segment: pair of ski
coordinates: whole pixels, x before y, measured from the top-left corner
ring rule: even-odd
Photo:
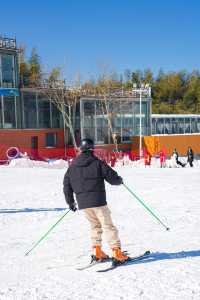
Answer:
[[[108,267],[104,269],[98,270],[96,271],[99,272],[107,272],[117,268],[117,267],[122,266],[124,265],[142,260],[146,258],[150,255],[150,251],[146,251],[142,254],[137,256],[131,257],[129,257],[129,259],[123,262],[118,262],[114,261],[113,262],[111,258],[106,259],[102,261],[98,261],[94,260],[89,264],[85,266],[76,269],[80,271],[88,269],[98,264],[101,264],[105,262],[112,262],[111,266]]]

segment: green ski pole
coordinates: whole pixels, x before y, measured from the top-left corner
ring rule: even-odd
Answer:
[[[143,205],[147,210],[148,211],[149,211],[152,216],[157,219],[157,220],[167,231],[171,229],[165,225],[156,215],[141,199],[127,186],[125,186],[127,185],[123,183],[124,187],[139,201],[139,203]]]
[[[41,238],[37,241],[29,251],[25,253],[25,257],[26,256],[31,252],[32,252],[32,250],[36,248],[41,241],[45,239],[47,235],[51,232],[60,221],[69,213],[70,209],[68,209],[67,212],[64,213],[64,215],[62,215],[62,217],[52,226],[51,227]]]

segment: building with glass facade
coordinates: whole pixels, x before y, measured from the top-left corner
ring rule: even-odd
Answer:
[[[56,107],[48,98],[45,94],[41,94],[41,92],[34,89],[29,88],[25,88],[20,90],[21,97],[20,98],[21,102],[22,128],[27,129],[34,129],[57,128],[63,128],[63,122],[62,117],[60,113]]]
[[[0,36],[0,128],[18,128],[20,125],[18,121],[17,114],[17,108],[19,105],[19,93],[18,84],[19,86],[18,77],[18,60],[16,43],[15,39],[4,38]]]
[[[103,98],[99,97],[91,98],[93,97],[84,97],[80,99],[80,123],[81,137],[89,137],[93,139],[96,144],[108,144],[113,143],[112,137],[113,133],[116,136],[118,143],[124,143],[131,142],[131,137],[140,135],[140,99],[135,95],[133,94],[128,97],[127,96]],[[151,131],[151,97],[143,97],[141,103],[141,135],[150,135]]]
[[[18,51],[15,39],[0,37],[0,159],[6,159],[6,152],[9,147],[18,147],[22,152],[26,151],[31,157],[47,157],[64,156],[64,144],[63,121],[61,114],[44,93],[37,91],[37,89],[19,89],[19,76]]]
[[[152,135],[163,134],[187,134],[200,133],[200,115],[190,114],[153,114],[151,115]]]

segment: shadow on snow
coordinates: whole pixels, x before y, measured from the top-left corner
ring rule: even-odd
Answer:
[[[195,257],[200,257],[200,250],[193,250],[189,251],[182,251],[174,253],[167,253],[163,252],[161,253],[159,252],[151,253],[148,257],[141,260],[130,262],[124,265],[123,264],[120,266],[123,266],[135,264],[139,264],[150,263],[150,262],[166,260],[179,259]]]
[[[4,214],[19,213],[23,213],[40,212],[47,212],[54,211],[52,212],[63,211],[67,209],[65,208],[22,208],[20,209],[0,209],[0,214]]]

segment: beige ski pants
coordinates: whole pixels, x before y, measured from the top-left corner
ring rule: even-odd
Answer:
[[[88,221],[89,221],[91,228],[91,234],[92,246],[99,245],[101,246],[102,240],[102,235],[104,231],[106,238],[106,239],[111,249],[117,247],[121,247],[121,243],[118,235],[118,231],[116,227],[113,224],[111,217],[111,213],[107,205],[104,206],[92,208],[88,208],[83,210]]]

